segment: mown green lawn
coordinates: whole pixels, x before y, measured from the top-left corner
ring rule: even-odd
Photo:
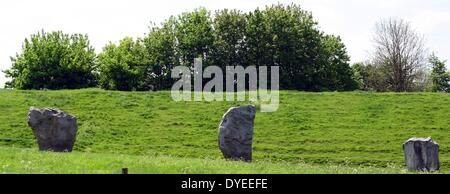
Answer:
[[[450,95],[437,93],[377,93],[359,92],[337,93],[311,93],[292,91],[282,91],[280,95],[280,108],[276,113],[257,113],[255,122],[254,149],[254,160],[269,164],[270,168],[286,163],[294,165],[312,165],[320,173],[334,172],[325,170],[334,166],[353,166],[359,168],[365,166],[375,169],[389,169],[393,166],[402,168],[403,162],[402,143],[412,137],[431,137],[440,144],[440,156],[443,173],[450,172]],[[246,102],[176,102],[172,100],[168,91],[156,92],[126,92],[106,91],[98,89],[87,89],[83,90],[37,91],[0,90],[0,145],[2,149],[2,155],[8,155],[8,148],[12,147],[24,156],[33,157],[40,154],[28,151],[22,153],[19,148],[37,148],[36,144],[30,128],[26,125],[29,106],[59,108],[77,116],[79,128],[74,154],[56,155],[56,157],[71,157],[81,165],[87,166],[87,172],[95,172],[97,167],[93,164],[92,170],[89,163],[107,164],[107,160],[119,162],[138,160],[148,157],[157,157],[162,160],[180,160],[193,165],[200,164],[208,157],[212,165],[235,165],[238,170],[240,165],[223,161],[217,145],[217,130],[221,117],[229,107],[247,104]],[[184,173],[179,168],[161,167],[164,171],[145,170],[148,163],[138,164],[139,172],[163,172]],[[244,165],[242,172],[270,172],[272,171],[246,171],[245,168],[258,168],[259,163]],[[20,168],[20,159],[12,154],[9,162],[16,163],[21,172],[29,172]],[[104,157],[106,161],[82,159],[89,156],[95,157],[97,153]],[[49,170],[35,171],[30,172],[51,172],[51,161],[54,156],[49,156],[48,163]],[[211,173],[223,171],[211,167]],[[109,171],[99,165],[99,172]],[[195,172],[209,173],[198,168]],[[237,170],[227,172],[241,172]]]

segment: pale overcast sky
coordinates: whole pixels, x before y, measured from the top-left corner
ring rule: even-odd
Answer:
[[[374,28],[374,24],[382,18],[394,17],[406,19],[420,32],[426,36],[428,50],[435,51],[441,58],[450,60],[450,0],[298,0],[294,1],[272,0],[167,0],[160,1],[139,0],[0,0],[0,71],[9,68],[11,64],[9,57],[20,51],[23,40],[42,29],[48,31],[61,30],[67,33],[87,33],[93,46],[98,53],[104,45],[110,41],[115,42],[126,36],[137,37],[141,36],[148,31],[149,21],[160,23],[171,15],[176,15],[184,11],[189,11],[201,6],[205,7],[210,10],[229,8],[239,9],[248,12],[258,7],[262,8],[273,3],[297,3],[307,10],[312,11],[315,18],[319,23],[321,29],[327,33],[341,36],[351,56],[352,62],[365,60],[372,47],[371,36]],[[7,79],[0,72],[0,88]]]

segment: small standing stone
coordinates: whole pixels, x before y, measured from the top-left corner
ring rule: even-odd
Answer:
[[[40,150],[44,151],[67,152],[71,152],[73,148],[75,142],[77,130],[77,121],[75,117],[57,109],[52,109],[46,108],[42,109],[38,109],[31,107],[29,111],[28,118],[28,124],[32,129],[37,141]]]
[[[224,115],[220,124],[219,129],[219,135],[218,139],[219,147],[223,154],[226,159],[237,160],[242,160],[247,162],[251,162],[252,158],[252,151],[253,129],[256,110],[254,106],[248,105],[250,106],[246,106],[230,108]]]
[[[403,148],[405,157],[405,162],[407,166],[408,170],[417,171],[438,171],[440,167],[439,156],[439,145],[430,138],[411,138],[403,144]]]

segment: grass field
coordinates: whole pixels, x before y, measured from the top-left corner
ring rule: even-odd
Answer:
[[[434,93],[373,93],[361,92],[339,93],[310,93],[291,91],[283,91],[280,95],[280,108],[276,113],[257,113],[253,146],[255,163],[247,164],[223,161],[217,145],[217,130],[221,117],[229,107],[247,104],[243,102],[174,102],[170,97],[170,92],[125,92],[105,91],[97,89],[83,90],[37,91],[0,90],[0,162],[1,172],[24,173],[118,173],[123,165],[128,165],[131,173],[328,173],[403,173],[403,160],[402,143],[411,137],[431,137],[440,144],[440,159],[443,173],[450,173],[450,95]],[[59,108],[77,116],[79,128],[74,154],[57,154],[37,152],[36,144],[30,128],[26,125],[29,106]],[[22,161],[31,163],[29,169]],[[71,164],[79,167],[71,168]]]
[[[1,173],[48,173],[57,174],[61,173],[106,174],[120,174],[123,167],[129,168],[129,173],[138,174],[146,173],[155,174],[188,174],[192,173],[199,174],[285,174],[361,174],[381,173],[385,174],[402,173],[408,173],[407,171],[398,166],[391,166],[388,168],[381,168],[360,166],[342,165],[313,165],[302,163],[274,162],[270,161],[257,161],[250,164],[243,162],[236,162],[213,158],[186,158],[166,156],[146,155],[103,154],[75,152],[73,153],[58,153],[40,152],[36,150],[0,147],[0,161]]]

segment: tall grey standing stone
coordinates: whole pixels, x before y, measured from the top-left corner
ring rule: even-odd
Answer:
[[[430,138],[412,138],[404,142],[403,147],[405,158],[405,162],[407,166],[408,170],[417,171],[438,171],[440,167],[439,156],[439,145]]]
[[[235,107],[229,109],[224,115],[221,122],[219,126],[219,134],[218,141],[219,147],[223,154],[226,159],[237,160],[242,160],[247,162],[251,162],[252,158],[252,147],[253,133],[254,121],[256,112],[256,108],[251,105],[247,106]]]
[[[37,141],[40,150],[60,152],[71,152],[76,139],[77,127],[77,121],[75,117],[57,109],[52,109],[46,108],[42,109],[38,109],[31,107],[29,111],[28,118],[28,124],[32,129]]]

